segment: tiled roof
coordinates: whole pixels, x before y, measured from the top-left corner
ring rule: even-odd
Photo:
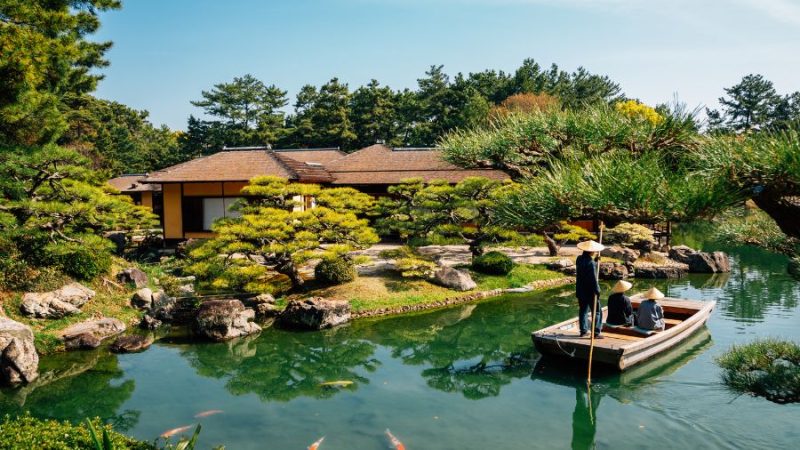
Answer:
[[[405,179],[412,178],[421,178],[426,181],[437,179],[455,183],[469,177],[483,177],[492,179],[503,180],[509,179],[508,175],[500,170],[488,169],[463,169],[444,160],[439,149],[421,149],[417,148],[409,149],[393,149],[381,144],[376,144],[350,154],[327,165],[327,169],[335,179],[332,184],[352,185],[375,184],[396,184]]]
[[[488,169],[463,169],[443,160],[440,150],[432,149],[392,149],[379,143],[347,155],[336,149],[325,149],[271,150],[267,148],[251,148],[236,150],[224,150],[215,154],[199,158],[152,173],[144,180],[148,183],[247,181],[254,177],[266,175],[278,176],[294,181],[313,183],[331,183],[341,185],[394,184],[409,178],[421,178],[427,181],[438,179],[455,183],[469,177],[477,176],[501,180],[509,179],[508,175],[500,170]]]
[[[108,180],[108,184],[121,192],[136,192],[157,191],[161,191],[161,186],[157,185],[140,183],[139,181],[147,176],[146,174],[129,174],[113,178]]]
[[[223,151],[160,170],[151,174],[145,180],[149,183],[191,182],[232,181],[247,181],[257,176],[271,175],[286,178],[293,181],[312,182],[326,182],[331,180],[330,175],[321,167],[291,158],[286,155],[299,156],[311,159],[332,159],[342,154],[337,150],[309,150],[293,152],[265,150],[243,150]]]

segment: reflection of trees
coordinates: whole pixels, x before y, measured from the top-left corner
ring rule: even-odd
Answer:
[[[432,366],[422,371],[422,375],[431,387],[447,392],[461,392],[466,398],[477,399],[499,395],[501,388],[515,379],[528,376],[531,370],[532,346],[528,332],[552,320],[562,320],[570,313],[540,302],[528,302],[516,297],[516,301],[473,304],[428,314],[392,318],[371,324],[369,328],[363,330],[372,341],[391,348],[392,355],[407,364]]]
[[[140,412],[131,410],[118,412],[121,405],[132,396],[135,386],[134,380],[121,381],[125,373],[119,368],[117,356],[97,351],[88,352],[71,352],[42,358],[40,369],[41,376],[32,383],[16,390],[3,393],[0,403],[0,410],[7,412],[29,410],[35,417],[63,420],[73,420],[77,418],[98,416],[106,422],[112,423],[117,430],[124,431],[133,427],[138,421]]]
[[[370,372],[375,371],[379,362],[372,358],[376,345],[366,341],[346,338],[346,329],[314,333],[292,333],[275,330],[266,330],[260,337],[236,340],[219,344],[190,345],[182,349],[182,354],[201,375],[217,378],[227,378],[227,389],[234,394],[254,393],[264,400],[286,401],[302,396],[325,398],[333,396],[341,389],[356,389],[359,383],[368,383],[368,379],[359,374],[359,368]],[[356,383],[343,388],[320,388],[321,383],[345,379]]]

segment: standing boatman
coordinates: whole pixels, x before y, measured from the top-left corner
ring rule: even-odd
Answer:
[[[599,254],[605,247],[601,244],[593,240],[577,243],[578,248],[584,252],[576,258],[576,294],[579,305],[579,316],[580,336],[584,337],[589,333],[591,326],[591,320],[594,320],[595,328],[594,334],[596,339],[602,339],[601,333],[602,325],[602,306],[599,301],[600,289],[598,275]],[[593,306],[598,315],[595,320],[592,316]]]

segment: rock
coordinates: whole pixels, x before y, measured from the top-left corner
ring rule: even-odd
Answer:
[[[275,298],[271,294],[267,293],[263,293],[253,297],[244,300],[244,304],[248,306],[265,303],[270,304],[275,304],[276,302]]]
[[[636,266],[634,274],[636,278],[659,279],[676,279],[684,277],[688,272],[688,268],[683,265],[679,266],[678,265],[658,266],[654,265],[650,266]]]
[[[284,327],[291,328],[311,330],[316,330],[333,327],[348,322],[351,316],[350,304],[346,301],[334,301],[317,297],[303,300],[294,300],[290,301],[284,310],[278,317],[279,324]]]
[[[153,291],[149,288],[143,288],[136,291],[133,295],[131,299],[131,305],[136,308],[144,310],[148,310],[152,308],[153,304]]]
[[[730,264],[727,255],[723,252],[718,251],[714,252],[700,252],[692,249],[686,246],[675,246],[670,249],[669,253],[669,257],[674,260],[688,265],[690,273],[725,273],[730,272]]]
[[[628,269],[626,265],[614,262],[601,262],[599,266],[599,278],[607,280],[619,280],[628,278],[629,273]]]
[[[139,327],[143,329],[150,330],[155,330],[162,326],[163,322],[148,314],[144,314],[139,323]]]
[[[533,291],[533,288],[529,286],[523,286],[525,287],[513,288],[508,288],[504,290],[504,292],[509,293],[524,293]]]
[[[127,284],[133,284],[137,288],[141,288],[146,287],[148,282],[148,278],[146,274],[139,269],[135,268],[128,268],[117,274],[117,280],[122,283]]]
[[[277,317],[280,312],[275,305],[268,303],[261,303],[254,306],[253,309],[255,313],[256,320],[261,321]]]
[[[75,314],[80,313],[80,307],[82,306],[95,296],[95,292],[79,283],[74,282],[64,286],[58,290],[40,293],[26,293],[23,297],[20,309],[23,314],[30,317],[43,318],[61,318],[71,314]]]
[[[154,340],[151,336],[133,335],[123,335],[125,336],[120,336],[110,345],[109,350],[114,353],[134,353],[143,351],[150,347]]]
[[[61,337],[65,344],[65,346],[68,350],[98,347],[103,340],[107,338],[124,332],[126,328],[124,323],[118,319],[105,317],[104,318],[77,323],[68,327],[61,332]]]
[[[789,260],[787,267],[788,274],[797,279],[800,279],[800,257],[794,257]]]
[[[231,299],[229,300],[215,300],[207,301],[201,304],[194,323],[194,331],[199,335],[217,341],[223,341],[260,332],[261,328],[250,320],[255,319],[255,313],[252,309],[246,308],[240,300]]]
[[[552,270],[561,271],[568,268],[575,266],[575,262],[569,259],[564,258],[549,262],[546,265],[547,268]]]
[[[659,251],[663,253],[669,253],[671,249],[671,246],[667,244],[665,244],[660,247]]]
[[[474,289],[478,286],[471,277],[468,272],[460,270],[447,266],[442,266],[433,274],[433,281],[448,288],[460,291],[465,291]]]
[[[194,297],[184,298],[178,298],[170,297],[165,294],[157,299],[155,294],[151,314],[158,320],[169,323],[179,325],[187,325],[194,322],[198,309],[198,302]]]
[[[5,317],[0,317],[0,386],[16,386],[22,384],[29,383],[38,377],[38,368],[39,358],[34,345],[34,336],[30,327]]]
[[[605,248],[605,249],[601,251],[601,256],[622,260],[626,264],[633,263],[639,257],[639,253],[635,250],[616,245]]]
[[[195,290],[194,285],[190,284],[186,284],[179,286],[177,289],[178,295],[183,296],[190,296],[195,294]]]

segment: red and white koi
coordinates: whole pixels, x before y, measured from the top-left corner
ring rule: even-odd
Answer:
[[[211,409],[213,410],[209,410],[198,413],[193,417],[198,418],[203,418],[208,417],[214,415],[223,413],[224,411],[216,409]]]
[[[405,450],[405,446],[404,445],[397,437],[392,434],[388,428],[384,431],[393,446],[397,450]]]
[[[308,447],[308,450],[318,450],[323,441],[324,441],[325,437],[323,436]]]
[[[188,426],[184,426],[171,429],[164,432],[159,436],[162,438],[168,438],[180,433],[187,431],[192,428],[192,425],[186,425]]]

